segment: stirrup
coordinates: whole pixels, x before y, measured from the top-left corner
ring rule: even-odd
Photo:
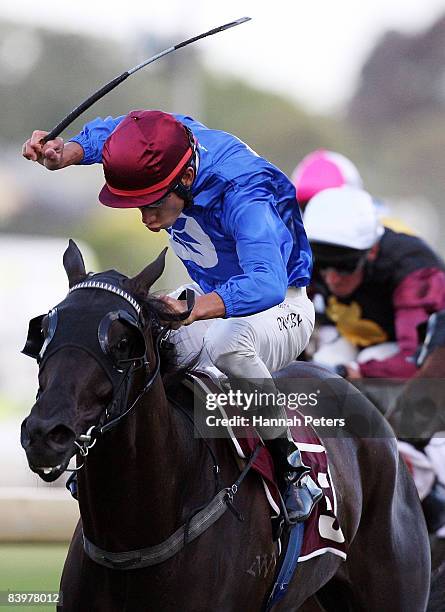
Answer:
[[[294,443],[290,443],[293,448],[292,452],[287,456],[287,463],[289,464],[289,468],[285,475],[285,480],[290,483],[299,483],[304,476],[310,472],[310,467],[306,466],[303,462],[300,451]]]
[[[298,484],[289,483],[284,496],[285,516],[286,522],[290,525],[307,520],[315,506],[323,496],[323,491],[310,476],[307,475],[302,478]]]

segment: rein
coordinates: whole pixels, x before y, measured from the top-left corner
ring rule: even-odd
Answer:
[[[86,433],[78,436],[74,443],[77,447],[79,452],[83,458],[86,458],[90,451],[94,446],[98,438],[105,433],[115,428],[124,417],[131,411],[132,411],[141,398],[149,391],[160,371],[160,347],[169,330],[164,328],[157,338],[155,344],[155,351],[156,365],[148,380],[136,398],[132,403],[125,411],[114,418],[106,421],[104,425],[97,425],[90,427]],[[114,405],[119,398],[121,387],[125,391],[129,384],[132,375],[137,368],[131,366],[127,371],[123,380],[117,393],[105,410],[104,414],[107,420],[109,413],[109,407]],[[73,468],[66,468],[65,472],[77,472],[84,466],[84,462],[80,466]],[[124,393],[125,397],[128,394]]]
[[[109,421],[102,425],[97,425],[90,428],[86,434],[81,434],[76,441],[82,455],[88,454],[88,450],[92,447],[99,436],[115,428],[124,417],[131,411],[132,411],[141,398],[149,391],[160,371],[160,347],[169,330],[165,328],[158,336],[155,343],[155,354],[156,364],[154,369],[144,386],[130,406],[122,413]],[[122,382],[124,390],[130,376],[134,373],[135,369],[132,365],[127,371],[126,375]],[[113,405],[116,401],[117,393],[109,405]],[[108,412],[108,406],[105,410],[106,415]]]
[[[140,400],[150,389],[159,374],[161,365],[160,352],[160,348],[169,331],[169,328],[163,328],[157,337],[154,345],[155,353],[155,366],[143,388],[129,407],[116,417],[108,420],[110,406],[113,406],[120,398],[122,388],[126,397],[126,389],[128,389],[131,377],[137,368],[134,361],[131,363],[124,376],[115,395],[105,410],[104,413],[107,420],[104,424],[91,427],[85,434],[80,434],[75,443],[78,448],[80,453],[85,457],[93,446],[97,438],[107,432],[115,428],[126,415],[133,410],[136,405]],[[81,289],[100,289],[113,293],[126,300],[135,310],[138,316],[138,322],[141,318],[141,307],[134,297],[123,290],[109,283],[94,281],[85,281],[73,286],[68,293]],[[183,320],[189,317],[194,305],[195,293],[187,288],[186,292],[187,310],[180,315],[176,315],[176,319]],[[148,362],[144,359],[141,367],[147,366]]]

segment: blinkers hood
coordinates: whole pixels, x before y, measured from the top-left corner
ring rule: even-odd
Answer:
[[[140,307],[136,300],[122,288],[125,276],[113,271],[89,276],[87,280],[72,287],[67,297],[47,314],[36,317],[30,320],[27,341],[21,352],[36,359],[42,369],[49,357],[62,348],[69,347],[78,348],[90,354],[104,369],[114,388],[121,382],[123,372],[130,363],[146,360],[146,345],[142,330]],[[110,344],[110,335],[116,322],[120,323],[129,330],[128,339],[128,354],[126,359],[118,360]],[[84,289],[89,289],[86,297]]]

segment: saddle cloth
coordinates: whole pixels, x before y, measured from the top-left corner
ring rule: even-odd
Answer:
[[[336,495],[329,468],[326,450],[312,426],[304,425],[304,416],[292,409],[287,415],[295,421],[296,416],[300,415],[302,424],[291,426],[292,435],[301,453],[303,463],[310,468],[310,476],[323,490],[323,497],[315,506],[310,516],[305,523],[304,538],[300,556],[297,561],[301,562],[322,554],[330,552],[346,559],[346,549],[344,537],[336,516],[337,508]],[[272,516],[277,517],[280,513],[279,492],[272,458],[266,447],[262,446],[252,467],[261,477],[265,492],[272,511]],[[243,459],[249,458],[260,439],[254,427],[234,427],[228,426],[227,430],[238,456]],[[221,388],[204,373],[194,372],[189,375],[189,387],[204,400],[207,394],[221,394]],[[236,406],[218,406],[223,419],[240,414]]]

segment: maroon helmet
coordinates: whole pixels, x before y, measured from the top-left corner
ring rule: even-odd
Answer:
[[[195,143],[190,131],[170,114],[159,111],[135,110],[129,113],[110,135],[104,145],[102,157],[106,183],[99,194],[99,200],[104,205],[117,208],[135,208],[154,204],[165,196],[178,183],[181,176],[194,157]]]

